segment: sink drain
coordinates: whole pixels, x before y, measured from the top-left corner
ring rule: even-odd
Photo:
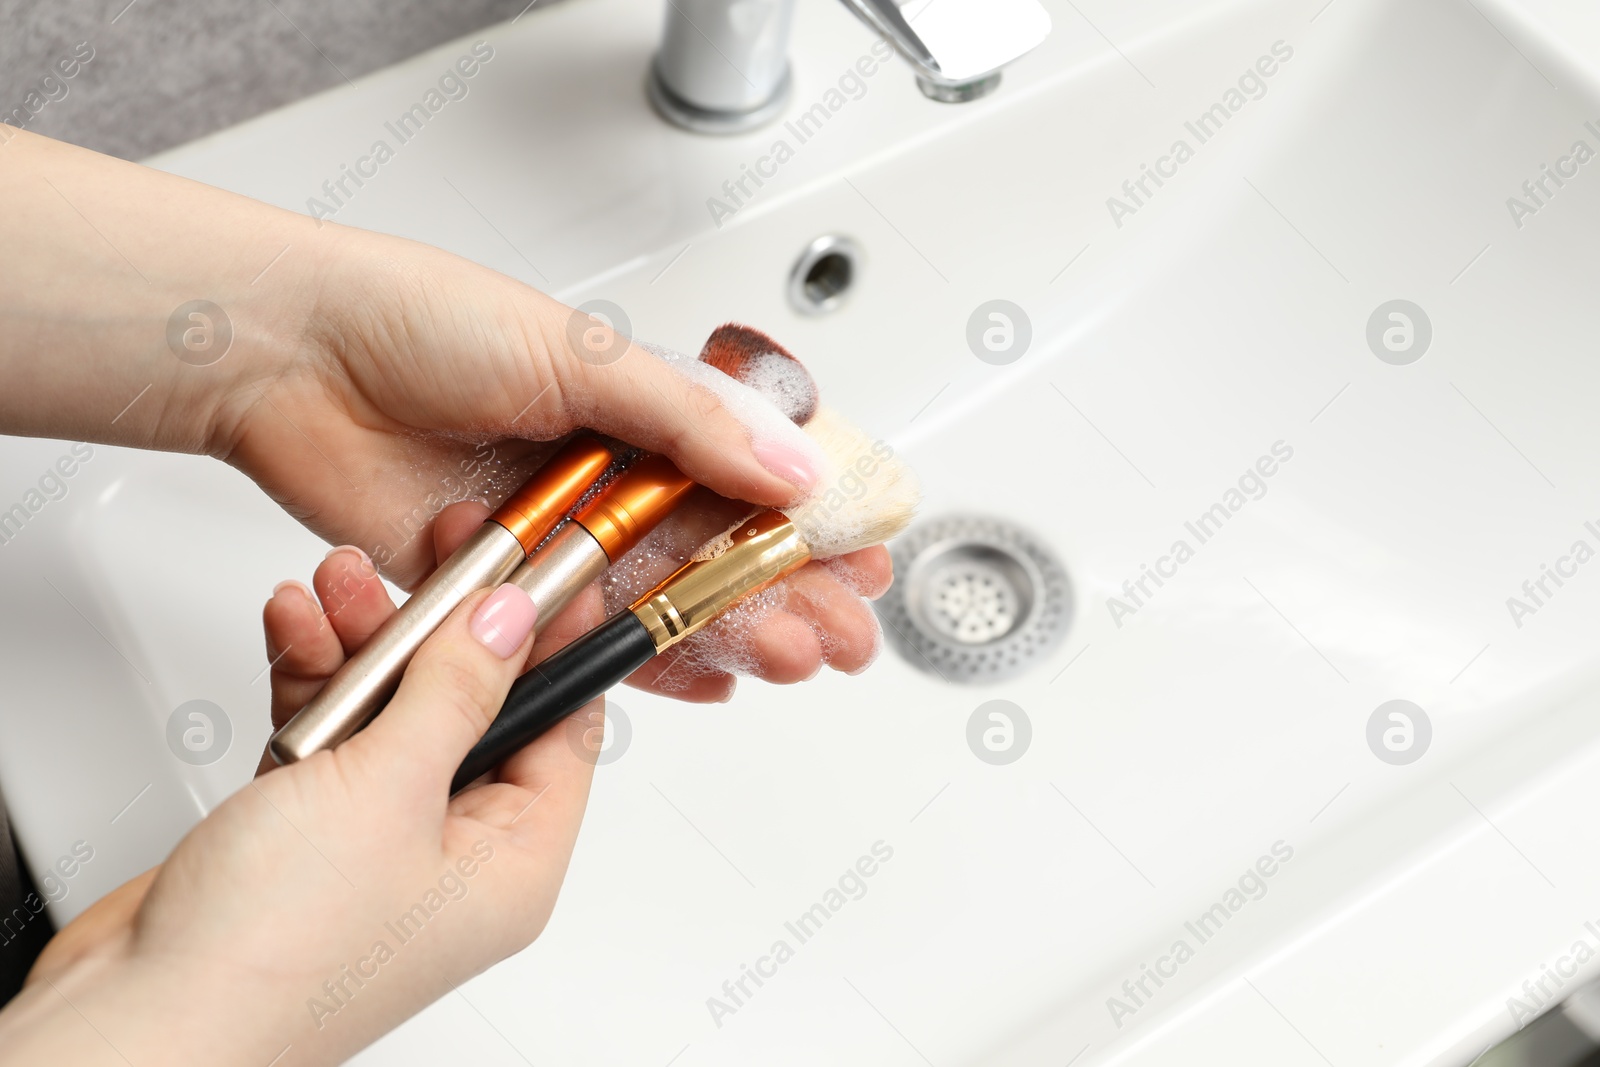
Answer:
[[[860,253],[855,241],[839,235],[827,235],[814,240],[805,250],[792,268],[788,284],[789,302],[799,312],[806,315],[820,315],[839,309],[854,284],[859,265]]]
[[[982,684],[1014,677],[1051,652],[1063,639],[1072,613],[1071,587],[1064,570],[1046,547],[1016,526],[984,516],[953,516],[921,523],[896,542],[893,551],[896,582],[876,606],[892,645],[913,665],[953,682]]]

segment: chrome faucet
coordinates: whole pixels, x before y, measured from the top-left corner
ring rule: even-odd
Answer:
[[[656,109],[671,122],[701,133],[737,133],[753,129],[776,117],[786,105],[792,85],[787,53],[795,0],[667,0],[665,34],[649,75],[649,95]],[[965,102],[984,96],[998,87],[1003,67],[1039,45],[1051,30],[1050,16],[1036,0],[840,0],[910,63],[923,94],[940,102]]]

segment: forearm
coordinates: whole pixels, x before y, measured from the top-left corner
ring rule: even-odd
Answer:
[[[272,1036],[254,1030],[250,1014],[235,1007],[248,998],[244,990],[234,990],[235,1004],[217,1002],[215,985],[197,977],[183,984],[144,970],[122,948],[104,948],[43,978],[36,975],[0,1013],[0,1067],[16,1064],[54,1063],[116,1067],[149,1062],[229,1064],[266,1063],[283,1045],[263,1053]]]
[[[59,437],[189,452],[218,451],[218,425],[252,396],[254,383],[270,380],[307,347],[307,325],[315,313],[322,264],[345,230],[190,181],[10,128],[0,128],[0,386],[0,434]],[[194,300],[210,301],[223,311],[193,319],[178,310]]]
[[[318,1028],[316,1015],[307,1010],[308,998],[328,998],[310,979],[269,978],[272,961],[222,970],[215,965],[149,960],[118,946],[98,946],[93,953],[45,976],[36,975],[0,1013],[0,1065],[71,1064],[81,1067],[126,1067],[130,1064],[204,1064],[210,1067],[328,1067],[342,1062],[422,1006],[410,1003],[386,1012],[382,990],[359,1005],[362,1011],[341,1009],[330,1023]]]

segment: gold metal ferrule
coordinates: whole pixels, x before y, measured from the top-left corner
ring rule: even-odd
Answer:
[[[799,569],[811,559],[811,550],[790,521],[780,512],[768,511],[758,514],[730,532],[731,544],[715,558],[690,562],[635,603],[631,609],[648,630],[658,653],[696,632],[737,601],[772,584]]]

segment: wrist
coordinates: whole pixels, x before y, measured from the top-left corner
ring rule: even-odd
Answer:
[[[255,242],[253,257],[269,267],[256,279],[234,280],[217,301],[232,331],[232,347],[214,363],[181,369],[202,390],[200,444],[192,450],[229,460],[257,419],[292,420],[295,402],[280,395],[288,388],[326,389],[341,361],[339,317],[353,297],[352,282],[359,276],[350,264],[360,256],[353,249],[362,232],[312,220],[280,209],[251,204],[269,213],[271,237]]]

